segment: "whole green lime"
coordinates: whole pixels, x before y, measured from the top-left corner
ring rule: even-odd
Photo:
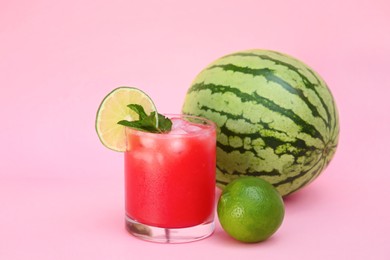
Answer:
[[[219,199],[217,208],[218,218],[223,229],[232,237],[240,241],[248,243],[260,242],[265,240],[275,233],[282,224],[284,217],[284,203],[282,198],[278,191],[268,181],[254,177],[240,177],[227,185],[223,191]]]

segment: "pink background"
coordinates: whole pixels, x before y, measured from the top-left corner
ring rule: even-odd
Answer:
[[[390,229],[389,193],[390,101],[390,5],[387,0],[273,1],[202,1],[154,1],[96,0],[78,1],[20,0],[10,1],[0,0],[0,7],[0,154],[0,259],[185,259],[208,259],[212,256],[227,259],[390,259],[389,235]],[[102,98],[112,89],[122,85],[137,86],[151,95],[161,112],[180,112],[185,93],[192,80],[201,69],[216,58],[228,53],[249,48],[273,49],[290,54],[304,61],[322,75],[332,90],[339,108],[341,123],[340,144],[336,156],[329,167],[313,184],[286,199],[286,214],[284,224],[273,237],[264,243],[247,245],[229,238],[222,230],[218,222],[215,234],[206,240],[182,245],[163,245],[140,241],[127,234],[124,228],[123,173],[123,155],[106,149],[100,143],[94,129],[95,113]]]

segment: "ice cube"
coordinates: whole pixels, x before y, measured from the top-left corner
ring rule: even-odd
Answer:
[[[164,155],[161,153],[156,153],[156,157],[159,164],[162,165],[164,161]]]
[[[183,135],[189,133],[187,132],[183,129],[179,128],[174,128],[176,129],[172,129],[169,133],[170,134],[176,134]]]
[[[201,131],[202,129],[201,127],[193,124],[189,124],[185,126],[184,130],[189,133],[195,133]]]
[[[185,145],[184,140],[183,140],[180,138],[176,138],[172,140],[170,146],[171,146],[171,150],[175,153],[182,153],[184,151],[185,147]]]
[[[132,155],[135,160],[140,160],[149,165],[154,163],[154,154],[146,151],[138,150],[132,152]]]
[[[175,129],[180,129],[187,124],[187,121],[183,120],[179,118],[173,118],[171,119],[172,123],[172,127],[173,131]]]
[[[156,140],[150,137],[146,136],[142,136],[141,138],[140,136],[140,142],[143,147],[148,148],[154,148],[156,144]]]
[[[178,134],[185,134],[197,132],[201,130],[201,128],[200,127],[185,120],[177,118],[173,118],[172,121],[172,129],[171,133]]]
[[[163,164],[164,160],[164,154],[163,154],[159,152],[153,152],[149,150],[146,150],[142,149],[140,150],[136,150],[132,152],[132,157],[133,155],[134,160],[140,161],[144,164],[154,168]]]

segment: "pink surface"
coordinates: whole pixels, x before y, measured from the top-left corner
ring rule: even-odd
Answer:
[[[170,1],[50,1],[46,0],[28,1],[0,1],[0,132],[0,259],[184,259],[208,259],[212,256],[227,259],[390,259],[389,237],[390,227],[390,212],[388,208],[390,174],[388,164],[390,141],[390,74],[390,4],[386,0],[306,1]],[[162,245],[140,241],[127,234],[124,228],[123,154],[108,151],[100,143],[94,131],[94,116],[101,99],[112,89],[121,85],[137,86],[150,94],[161,112],[179,113],[186,90],[195,75],[211,61],[227,53],[250,48],[268,48],[288,53],[308,63],[326,79],[337,101],[341,122],[340,146],[332,163],[312,185],[286,199],[286,214],[284,224],[271,239],[263,243],[248,245],[231,240],[222,230],[218,222],[214,236],[199,242],[180,245]]]

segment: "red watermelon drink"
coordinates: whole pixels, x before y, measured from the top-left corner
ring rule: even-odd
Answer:
[[[169,116],[173,123],[171,131],[167,133],[152,133],[126,128],[126,136],[127,140],[125,156],[125,192],[126,226],[129,232],[136,236],[150,241],[174,243],[187,242],[201,239],[211,235],[214,229],[215,181],[216,153],[216,127],[214,123],[203,118],[180,115]]]

